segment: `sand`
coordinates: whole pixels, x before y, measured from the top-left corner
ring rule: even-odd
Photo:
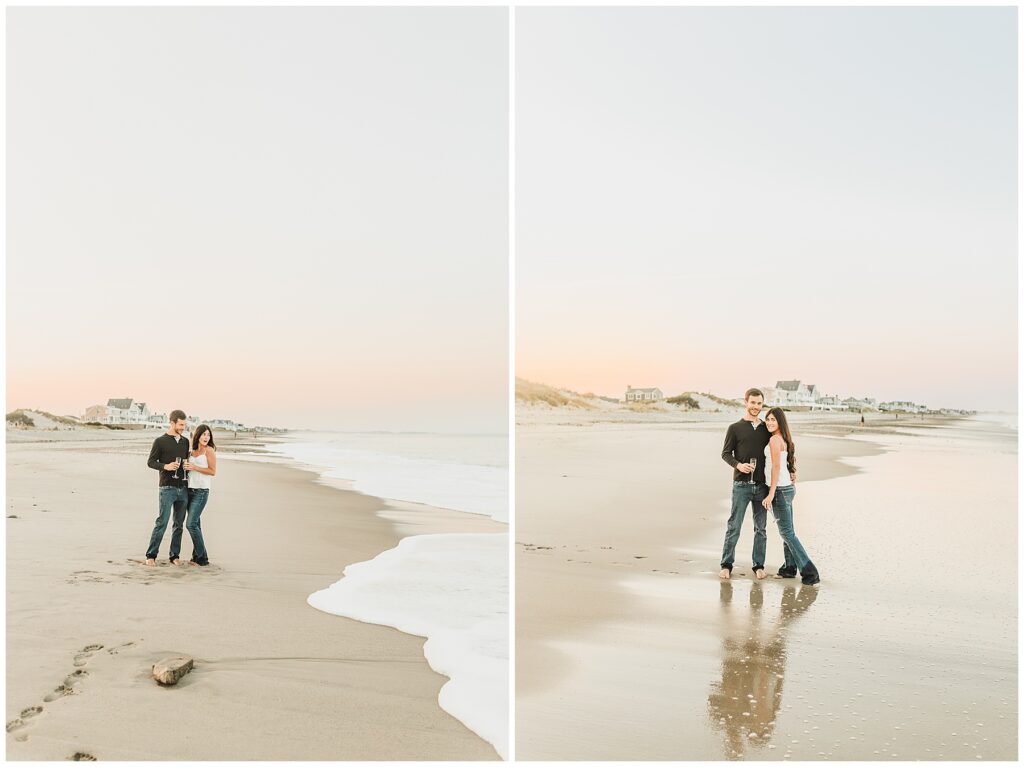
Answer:
[[[64,760],[79,753],[102,759],[257,760],[496,759],[493,748],[439,708],[436,695],[446,679],[430,670],[423,656],[423,639],[386,628],[328,615],[305,604],[307,595],[336,581],[347,563],[371,559],[410,532],[475,531],[491,521],[436,509],[429,518],[398,507],[402,530],[376,513],[386,506],[382,500],[318,484],[313,474],[290,467],[231,458],[229,439],[222,446],[222,462],[202,523],[213,566],[176,568],[166,563],[170,532],[166,534],[156,570],[141,565],[157,507],[157,477],[145,464],[153,434],[26,433],[15,434],[7,443],[7,758]],[[149,677],[152,663],[179,652],[196,658],[196,668],[175,687],[161,688]],[[185,532],[182,555],[187,559],[192,546]]]
[[[749,570],[752,530],[749,513],[737,550],[737,567],[732,582],[719,581],[718,566],[732,477],[720,454],[727,417],[719,415],[677,423],[600,423],[589,412],[577,417],[563,408],[539,418],[517,413],[516,737],[517,759],[1016,759],[1017,749],[1016,435],[976,421],[874,418],[861,430],[858,416],[799,415],[795,420],[800,475],[795,503],[797,532],[822,574],[823,584],[807,588],[792,580],[753,581]],[[768,566],[772,573],[782,562],[781,544],[773,522],[769,522]]]

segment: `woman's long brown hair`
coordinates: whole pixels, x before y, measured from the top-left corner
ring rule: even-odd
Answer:
[[[795,472],[795,447],[785,413],[781,407],[774,407],[769,410],[768,415],[774,416],[779,426],[779,432],[787,446],[787,467],[790,472]]]
[[[208,432],[210,433],[210,438],[208,443],[208,447],[213,448],[216,452],[216,447],[214,442],[212,429],[207,424],[202,424],[196,428],[192,436],[192,450],[197,450],[199,446],[199,441],[203,433]]]

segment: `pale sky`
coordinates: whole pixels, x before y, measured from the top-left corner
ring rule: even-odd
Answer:
[[[163,412],[176,407],[207,416],[296,428],[505,432],[507,425],[508,271],[508,90],[507,10],[502,8],[150,8],[9,8],[7,12],[7,408],[34,407],[75,415],[111,397],[134,397]]]
[[[694,389],[734,396],[749,387],[797,377],[828,393],[916,401],[934,407],[1017,409],[1016,9],[1010,8],[519,8],[516,15],[517,303],[517,376],[552,385],[619,396],[628,385],[661,387],[668,395]]]

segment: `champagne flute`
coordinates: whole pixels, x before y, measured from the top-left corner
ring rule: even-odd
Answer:
[[[189,461],[191,457],[191,437],[189,432],[189,436],[184,436],[186,447],[185,457],[182,464],[182,477],[187,483],[188,475],[188,471],[185,467],[185,463]]]
[[[753,484],[755,482],[754,478],[754,474],[755,474],[758,461],[755,457],[749,461],[752,468],[749,483]]]

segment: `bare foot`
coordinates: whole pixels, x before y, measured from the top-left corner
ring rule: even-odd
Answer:
[[[758,580],[762,580],[767,577],[764,568],[760,568],[755,571],[755,575]]]
[[[156,560],[152,558],[150,558],[146,560],[144,564],[147,566],[154,567],[156,566]]]
[[[720,572],[719,577],[724,580],[729,580],[731,577],[731,571],[727,568],[722,568]]]
[[[174,558],[170,560],[170,564],[179,566],[182,564],[180,559],[178,558]]]

